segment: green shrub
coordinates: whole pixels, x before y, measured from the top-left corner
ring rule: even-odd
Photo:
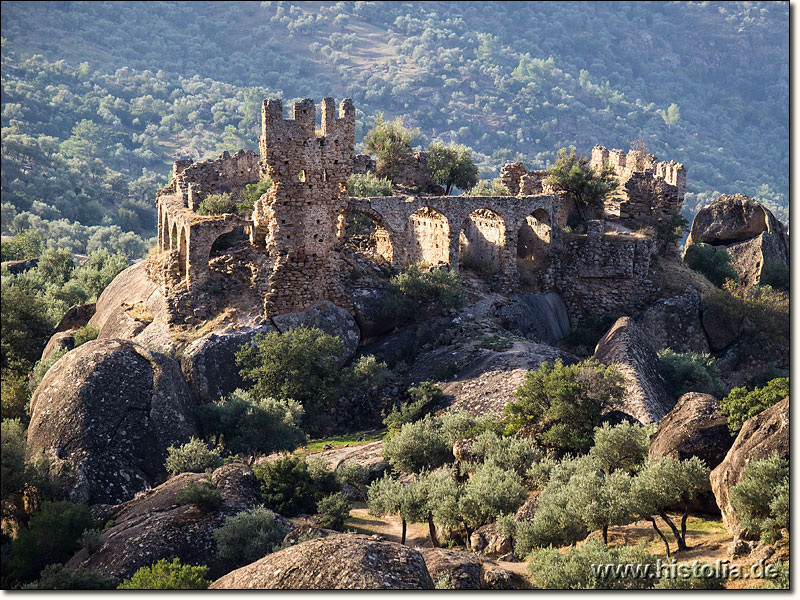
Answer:
[[[253,471],[260,483],[262,500],[267,507],[284,516],[295,516],[301,514],[313,514],[316,509],[317,501],[330,494],[341,490],[333,473],[322,461],[307,461],[297,456],[288,456],[254,467]]]
[[[536,437],[541,445],[547,448],[567,452],[586,452],[591,446],[593,429],[600,423],[601,410],[623,394],[622,377],[613,367],[601,365],[593,359],[588,359],[580,363],[566,366],[558,359],[553,366],[542,362],[538,370],[528,372],[523,383],[517,391],[517,399],[506,405],[503,412],[507,425],[507,434],[525,429],[526,435]]]
[[[790,292],[790,269],[785,263],[766,263],[763,268],[759,280],[759,285],[766,286],[770,286],[775,289]]]
[[[773,579],[767,579],[766,583],[762,584],[761,589],[789,589],[789,576],[790,574],[789,563],[782,560],[778,560],[773,565],[775,572]]]
[[[752,537],[760,537],[764,543],[772,542],[780,536],[780,530],[789,527],[789,468],[788,461],[780,457],[776,452],[767,459],[750,461],[746,467],[743,479],[731,488],[730,494],[732,506],[747,534]]]
[[[337,383],[337,364],[343,348],[343,342],[336,336],[330,335],[315,327],[299,326],[283,333],[273,332],[257,335],[252,343],[245,343],[236,354],[236,362],[244,379],[253,383],[252,392],[256,397],[267,398],[292,399],[307,407],[311,405],[324,407],[331,399]]]
[[[12,547],[11,570],[14,578],[22,582],[29,582],[37,577],[46,565],[67,562],[80,547],[80,537],[84,530],[91,528],[94,524],[86,506],[65,501],[43,503],[40,510],[32,516],[27,524],[20,527],[17,537]]]
[[[636,565],[649,565],[649,570],[654,571],[656,566],[656,558],[640,547],[623,546],[617,547],[608,547],[599,540],[591,540],[579,546],[574,547],[564,554],[555,548],[537,550],[529,556],[528,568],[537,586],[546,589],[647,589],[652,587],[656,580],[642,575],[637,576],[630,572],[623,576],[614,577],[614,570],[596,569],[592,566],[619,565],[631,564]]]
[[[393,122],[384,121],[383,113],[377,113],[373,128],[364,135],[364,144],[368,153],[377,155],[376,160],[376,176],[394,180],[413,160],[411,145],[414,133],[403,125],[402,117],[397,116]]]
[[[389,295],[387,301],[390,311],[404,324],[424,321],[445,309],[463,307],[466,302],[466,294],[456,271],[440,268],[423,271],[418,265],[411,265],[403,272],[391,278],[387,288]]]
[[[470,150],[464,145],[451,143],[447,145],[434,141],[427,148],[427,164],[432,180],[445,188],[445,195],[449,195],[454,187],[463,190],[470,190],[479,182],[478,168],[474,163]]]
[[[116,589],[119,580],[107,577],[95,571],[81,568],[74,569],[66,568],[61,564],[51,564],[44,568],[36,581],[23,586],[27,590],[91,590]]]
[[[168,454],[165,465],[166,469],[171,475],[175,475],[186,472],[193,472],[198,473],[221,466],[224,462],[217,449],[209,449],[207,444],[199,439],[192,437],[189,442],[178,447],[172,446],[168,447]]]
[[[352,197],[370,197],[391,196],[393,191],[391,181],[386,178],[379,178],[373,173],[369,172],[364,174],[353,174],[348,178],[347,183],[348,194]]]
[[[618,183],[615,171],[611,165],[607,163],[599,173],[589,166],[589,159],[576,153],[575,146],[568,149],[562,148],[558,151],[557,160],[548,168],[545,183],[557,191],[562,192],[573,201],[580,215],[580,219],[585,222],[587,218],[586,209],[592,209],[597,210],[602,209],[604,200],[617,188]]]
[[[299,425],[305,411],[301,405],[293,400],[276,400],[270,397],[255,400],[256,392],[245,391],[236,389],[229,397],[201,406],[200,415],[206,434],[211,436],[231,454],[268,454],[280,451],[290,451],[305,443],[308,439]]]
[[[117,589],[136,590],[199,590],[208,588],[212,581],[205,579],[207,566],[199,566],[183,565],[177,557],[170,562],[165,559],[161,559],[149,567],[143,567],[137,570],[131,578],[124,581]]]
[[[725,589],[726,578],[721,576],[722,574],[716,566],[708,563],[699,563],[691,565],[680,565],[690,569],[686,577],[682,576],[679,572],[677,577],[667,577],[662,574],[658,579],[653,589],[677,590],[681,589],[696,590],[716,590]]]
[[[637,471],[645,462],[648,457],[652,427],[642,427],[641,425],[624,422],[613,426],[606,423],[595,429],[593,434],[594,444],[588,453],[591,463],[606,473],[612,473],[618,470],[623,470],[631,474]]]
[[[522,477],[526,476],[532,464],[539,461],[543,456],[535,441],[529,438],[525,438],[501,436],[494,432],[488,431],[476,436],[470,448],[470,454],[485,464],[493,465],[513,471]]]
[[[458,510],[461,520],[467,528],[467,534],[468,538],[474,530],[493,521],[502,514],[513,513],[527,500],[527,492],[522,482],[522,478],[513,471],[507,470],[493,463],[489,463],[479,466],[465,484],[458,500]]]
[[[351,507],[350,502],[341,492],[328,495],[317,502],[317,512],[320,516],[319,523],[321,527],[341,531],[349,515]]]
[[[431,408],[439,404],[444,397],[442,389],[428,381],[424,381],[413,387],[409,388],[408,394],[411,398],[409,402],[393,408],[389,415],[385,418],[383,422],[389,429],[392,433],[400,429],[402,425],[421,419]]]
[[[206,512],[213,511],[219,508],[222,502],[222,497],[220,492],[208,481],[200,481],[198,482],[190,482],[184,489],[180,490],[176,496],[176,503],[180,505],[191,504]]]
[[[233,517],[227,517],[222,526],[214,530],[212,534],[217,546],[217,555],[222,559],[231,561],[239,566],[251,563],[265,556],[280,544],[289,530],[277,520],[274,512],[260,506],[248,511],[241,511]]]
[[[766,386],[749,391],[743,387],[734,388],[720,403],[720,411],[728,417],[729,428],[733,434],[737,433],[746,421],[766,409],[789,396],[789,377],[772,379]]]
[[[269,179],[247,185],[240,195],[237,212],[244,215],[252,213],[256,201],[264,194],[271,189],[273,182]]]
[[[87,324],[87,325],[77,330],[74,335],[74,347],[78,347],[87,342],[97,339],[100,331],[92,325]]]
[[[679,353],[668,348],[658,351],[658,357],[673,396],[679,397],[688,392],[696,392],[710,394],[719,398],[725,393],[726,389],[719,369],[716,364],[716,359],[706,353],[702,354],[693,352]]]
[[[507,186],[498,178],[491,180],[480,180],[469,192],[469,196],[510,196],[511,194]]]
[[[713,284],[720,288],[728,278],[735,282],[739,281],[738,274],[731,264],[729,255],[725,249],[702,243],[694,243],[685,251],[684,261],[690,268],[703,274]]]
[[[402,472],[417,473],[421,471],[434,469],[453,460],[452,449],[452,442],[447,439],[442,430],[440,421],[430,415],[426,415],[423,419],[402,425],[399,431],[384,441],[384,455],[393,467]]]
[[[203,199],[197,207],[195,212],[200,215],[209,216],[227,214],[235,214],[237,211],[236,203],[230,193],[217,193],[208,195],[205,199]]]
[[[336,479],[340,485],[349,485],[356,488],[364,486],[368,483],[368,473],[367,468],[362,465],[355,462],[344,462],[339,465],[334,472]]]

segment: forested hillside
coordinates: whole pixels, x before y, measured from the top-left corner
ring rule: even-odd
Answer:
[[[142,255],[155,231],[154,195],[165,182],[174,157],[210,158],[225,149],[256,148],[261,98],[281,95],[287,104],[298,97],[352,96],[358,110],[357,143],[380,111],[418,129],[416,143],[423,147],[436,138],[470,145],[485,177],[495,176],[501,164],[516,159],[540,169],[553,160],[559,147],[574,145],[585,154],[596,143],[625,149],[632,139],[642,139],[659,158],[684,162],[688,171],[687,217],[719,193],[744,193],[755,197],[788,221],[788,3],[726,2],[593,3],[205,2],[4,2],[2,13],[2,231],[10,235],[34,227],[50,246],[88,253],[102,246],[134,257]]]

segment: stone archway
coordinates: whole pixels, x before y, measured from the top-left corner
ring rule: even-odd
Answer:
[[[502,269],[503,251],[506,244],[506,222],[497,212],[487,208],[481,208],[470,213],[464,221],[459,234],[459,251],[460,263],[463,268],[470,269],[485,273],[495,273]]]
[[[429,207],[425,207],[417,210],[409,216],[406,226],[406,261],[410,263],[422,262],[432,266],[441,263],[450,264],[450,224],[444,214],[435,209]]]
[[[391,263],[396,259],[393,237],[382,216],[377,211],[350,207],[346,214],[342,235],[345,242],[358,250],[381,260]]]
[[[185,227],[181,227],[177,232],[177,242],[176,244],[178,251],[179,269],[181,280],[186,279],[188,272],[188,259],[189,255],[188,246],[188,233]]]
[[[539,281],[543,272],[548,265],[553,233],[550,214],[544,209],[539,207],[525,218],[518,232],[517,245],[517,269],[522,279],[533,283]]]

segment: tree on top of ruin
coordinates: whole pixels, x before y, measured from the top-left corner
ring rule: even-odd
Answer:
[[[589,164],[589,159],[576,153],[576,149],[573,145],[568,151],[565,147],[559,150],[556,162],[547,169],[548,174],[544,182],[557,191],[563,192],[574,201],[582,222],[586,221],[585,209],[590,208],[602,210],[605,198],[617,189],[618,182],[614,168],[609,164],[604,165],[599,173],[593,170]]]
[[[470,150],[464,145],[450,144],[446,146],[439,142],[432,142],[428,148],[428,158],[427,162],[429,171],[433,180],[446,188],[445,194],[449,195],[454,186],[463,190],[470,190],[478,183],[479,179],[478,169],[473,160]]]
[[[412,159],[412,149],[411,144],[414,132],[406,128],[401,117],[397,117],[392,123],[384,121],[383,113],[378,113],[376,118],[374,127],[365,135],[364,142],[368,153],[377,155],[376,164],[376,173],[378,177],[387,178],[394,181],[410,163]]]

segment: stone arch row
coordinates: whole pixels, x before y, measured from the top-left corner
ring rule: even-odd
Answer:
[[[432,264],[445,263],[455,268],[470,259],[509,278],[517,274],[517,258],[541,259],[547,255],[552,241],[554,198],[548,195],[529,197],[453,197],[404,199],[393,197],[351,199],[348,210],[368,216],[376,224],[376,252],[394,265],[420,261]]]
[[[166,207],[162,206],[159,209],[158,244],[161,251],[178,251],[178,259],[179,273],[181,280],[188,276],[189,264],[189,248],[190,228],[179,218],[170,214]]]

